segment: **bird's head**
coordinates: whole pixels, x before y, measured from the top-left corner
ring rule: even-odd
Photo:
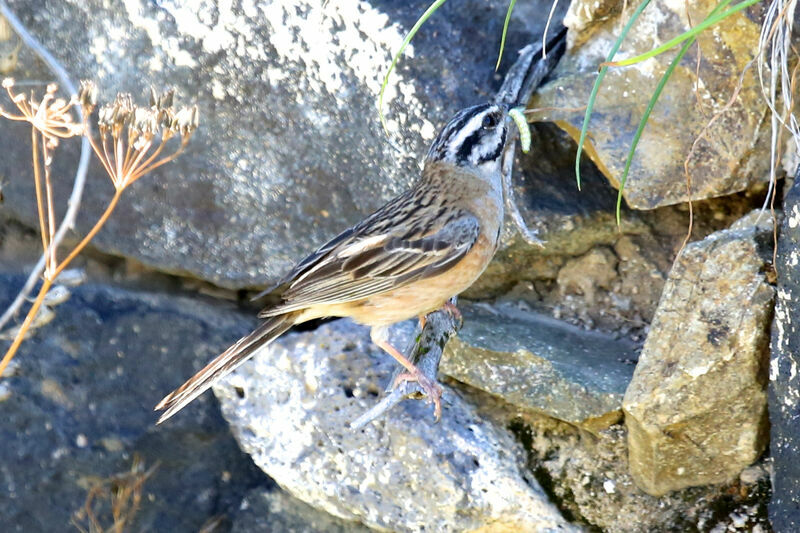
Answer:
[[[500,171],[509,126],[507,105],[483,104],[464,109],[457,113],[441,131],[432,144],[426,158],[426,164],[434,162],[446,162],[461,167],[492,173]]]

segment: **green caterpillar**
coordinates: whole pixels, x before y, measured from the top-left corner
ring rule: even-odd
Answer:
[[[522,107],[512,108],[508,113],[515,123],[519,131],[521,148],[524,153],[528,153],[531,146],[531,133],[525,116],[523,112],[524,108]]]

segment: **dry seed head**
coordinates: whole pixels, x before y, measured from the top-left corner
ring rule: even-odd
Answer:
[[[165,111],[172,107],[174,95],[174,89],[170,89],[164,92],[159,97],[153,87],[150,88],[150,106],[160,111]]]
[[[150,106],[153,107],[158,107],[158,97],[153,86],[151,86],[150,89]]]
[[[63,112],[69,103],[63,98],[56,98],[50,106],[52,112]],[[70,115],[67,115],[63,118],[67,119]]]
[[[78,97],[80,105],[89,113],[93,110],[97,103],[98,90],[96,84],[89,80],[81,80]]]
[[[197,124],[199,120],[197,108],[198,107],[194,106],[190,108],[182,108],[175,116],[175,124],[182,137],[187,137],[191,136],[197,127]]]
[[[100,109],[98,113],[98,125],[102,128],[109,128],[113,125],[114,109],[114,104],[104,104]]]
[[[174,96],[175,90],[173,89],[169,89],[163,93],[159,102],[159,109],[165,110],[173,107]]]
[[[14,86],[15,81],[14,78],[8,77],[7,77],[3,79],[1,84],[3,88],[8,89],[9,89]]]
[[[134,117],[132,123],[132,127],[140,134],[150,137],[154,136],[157,133],[158,127],[157,115],[150,109],[137,107],[134,111]]]

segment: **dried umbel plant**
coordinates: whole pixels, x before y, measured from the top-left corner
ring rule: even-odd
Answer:
[[[170,90],[159,96],[151,88],[150,105],[146,107],[135,106],[129,94],[118,94],[114,102],[100,107],[98,115],[99,140],[89,135],[94,152],[102,162],[116,189],[121,191],[147,173],[177,157],[185,147],[198,125],[199,114],[196,106],[176,110],[173,106],[174,92]],[[96,88],[91,82],[82,82],[79,98],[88,117],[95,106]],[[167,143],[174,138],[179,138],[180,142],[176,150],[168,155],[163,154]]]
[[[83,125],[73,122],[71,111],[77,102],[74,98],[68,101],[56,97],[57,85],[49,84],[42,99],[38,100],[34,94],[13,93],[14,79],[7,78],[2,81],[2,86],[20,114],[9,112],[0,107],[0,117],[15,121],[28,122],[31,126],[32,158],[39,224],[43,248],[47,254],[46,270],[52,271],[56,266],[55,250],[50,247],[56,225],[50,171],[53,154],[61,139],[66,139],[83,133]],[[42,168],[45,176],[42,184]]]
[[[0,376],[14,356],[26,334],[33,324],[48,292],[58,276],[86,246],[107,221],[118,203],[124,190],[146,174],[174,159],[184,150],[198,126],[199,114],[196,106],[177,109],[173,106],[174,94],[171,90],[159,95],[152,88],[149,105],[137,106],[129,94],[119,94],[112,103],[100,106],[97,115],[97,136],[92,134],[91,120],[97,105],[97,86],[92,82],[83,81],[77,95],[68,100],[56,97],[57,88],[54,84],[48,85],[45,95],[40,101],[32,94],[14,94],[14,80],[7,79],[1,82],[19,113],[12,113],[0,108],[0,117],[11,120],[28,122],[31,126],[34,179],[42,244],[46,260],[41,287],[22,324],[18,327],[13,341],[0,363]],[[50,170],[54,151],[60,141],[75,136],[86,136],[114,186],[114,193],[104,211],[88,233],[63,259],[59,259],[53,237],[57,227]],[[82,107],[83,123],[73,122],[71,112],[76,105]]]

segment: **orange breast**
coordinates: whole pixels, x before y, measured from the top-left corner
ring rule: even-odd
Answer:
[[[476,243],[463,259],[450,270],[437,276],[421,280],[357,302],[329,306],[332,316],[348,316],[357,322],[372,326],[388,325],[434,311],[442,307],[447,300],[468,288],[484,270],[493,256],[495,243],[482,234]]]

